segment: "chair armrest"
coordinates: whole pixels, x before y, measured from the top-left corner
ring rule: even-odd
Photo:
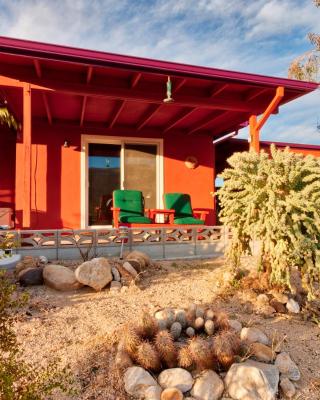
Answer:
[[[199,216],[199,219],[203,221],[205,221],[206,217],[209,213],[209,211],[205,209],[198,208],[194,208],[196,209],[193,209],[193,213],[195,217]]]
[[[171,209],[151,209],[150,212],[150,217],[154,222],[155,220],[156,215],[161,215],[161,214],[169,217],[169,223],[172,224],[174,223],[174,216],[175,210]]]
[[[111,207],[111,209],[113,213],[113,219],[114,227],[117,228],[119,227],[119,222],[120,208],[115,207]]]

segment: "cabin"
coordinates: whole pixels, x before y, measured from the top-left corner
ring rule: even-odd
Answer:
[[[17,132],[0,125],[0,209],[4,212],[10,210],[10,228],[22,230],[61,229],[81,229],[111,227],[113,213],[108,209],[101,212],[103,206],[109,203],[115,189],[136,189],[143,192],[146,208],[163,209],[163,194],[173,192],[187,193],[191,197],[193,207],[200,207],[208,211],[205,224],[212,227],[216,222],[215,202],[213,197],[215,177],[223,168],[227,158],[232,152],[252,148],[257,151],[270,143],[260,143],[259,133],[270,114],[279,112],[282,106],[316,89],[318,84],[293,80],[143,58],[43,43],[0,37],[0,103],[8,108],[20,125]],[[291,150],[320,155],[320,146],[296,145]],[[237,140],[232,137],[243,127],[250,125],[250,142]]]

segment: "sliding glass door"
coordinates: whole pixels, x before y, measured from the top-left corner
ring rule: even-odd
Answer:
[[[115,189],[124,189],[139,190],[143,192],[145,203],[145,208],[158,208],[160,195],[159,190],[159,144],[147,144],[122,141],[117,144],[99,143],[88,143],[87,151],[88,157],[88,191],[87,196],[88,200],[87,213],[88,217],[87,221],[87,225],[91,226],[108,225],[112,225],[112,194]]]

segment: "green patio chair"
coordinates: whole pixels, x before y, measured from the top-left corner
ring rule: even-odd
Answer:
[[[164,196],[164,205],[166,209],[171,209],[175,210],[174,220],[174,224],[179,225],[205,225],[205,216],[209,213],[207,210],[199,209],[192,209],[190,195],[181,193],[165,193]],[[199,214],[199,218],[195,217]]]
[[[120,226],[142,226],[146,224],[150,224],[153,222],[151,218],[149,218],[149,210],[144,210],[144,201],[143,196],[141,191],[135,190],[114,190],[113,193],[113,205],[112,209],[113,213],[113,223],[116,229]]]

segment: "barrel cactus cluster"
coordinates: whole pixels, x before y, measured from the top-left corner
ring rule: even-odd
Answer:
[[[230,326],[226,313],[192,304],[186,309],[175,309],[167,308],[156,312],[154,317],[144,310],[140,319],[134,324],[127,324],[120,333],[116,358],[116,363],[119,369],[125,369],[133,365],[139,365],[145,369],[154,372],[159,372],[164,369],[180,367],[190,371],[195,370],[199,372],[208,369],[219,371],[226,371],[242,352],[239,336]]]

